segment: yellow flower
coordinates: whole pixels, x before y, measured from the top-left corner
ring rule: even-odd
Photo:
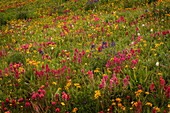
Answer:
[[[142,41],[145,43],[146,43],[146,40]]]
[[[162,73],[158,73],[158,75],[162,75]]]
[[[168,108],[170,108],[170,104],[168,104]]]
[[[96,70],[93,71],[97,73],[98,72],[100,72],[100,71],[96,69]]]
[[[152,107],[152,104],[149,102],[148,102],[144,105],[148,105]]]
[[[149,93],[150,92],[146,92],[144,93],[148,95]]]
[[[157,112],[160,112],[160,108],[156,107],[158,108],[156,108]]]
[[[78,87],[76,88],[81,88],[80,84],[78,83],[74,83],[74,86]]]
[[[65,103],[63,102],[61,102],[61,105],[65,106]]]
[[[138,90],[138,93],[144,92],[142,90]]]
[[[57,83],[53,81],[52,84],[57,85]]]
[[[86,52],[89,52],[89,50],[86,50]]]
[[[96,100],[99,96],[101,96],[100,90],[96,90],[95,93],[94,97],[95,97]]]
[[[154,51],[156,50],[152,48],[151,50]]]
[[[78,110],[77,107],[75,107],[72,112],[76,112]]]
[[[126,108],[127,107],[122,106],[121,110],[122,109],[124,112]]]
[[[121,102],[121,99],[120,98],[116,98],[116,101]]]
[[[110,61],[114,60],[114,58],[111,58]]]
[[[138,103],[136,101],[133,105],[134,106],[135,105],[136,107]]]
[[[22,79],[18,79],[18,82],[22,81],[20,80]]]
[[[162,42],[160,42],[160,44],[165,44]]]

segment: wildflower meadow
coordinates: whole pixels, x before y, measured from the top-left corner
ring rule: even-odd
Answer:
[[[96,113],[170,113],[170,23],[170,4],[169,0],[4,0],[0,2],[0,112],[5,113]]]

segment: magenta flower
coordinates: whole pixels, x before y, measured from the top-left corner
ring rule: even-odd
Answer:
[[[138,85],[138,89],[141,89],[141,85]]]
[[[166,31],[162,31],[162,35],[166,35]]]
[[[42,100],[44,98],[44,94],[40,94],[39,96]]]
[[[25,105],[26,108],[30,108],[29,107],[31,104],[32,103],[26,102]]]
[[[32,96],[33,101],[34,100],[36,99],[36,95],[34,93]]]
[[[81,71],[82,75],[84,72],[83,68]]]
[[[153,109],[152,113],[156,113],[156,109]]]
[[[155,89],[154,84],[153,82],[150,87],[151,92],[153,89]]]
[[[7,103],[9,103],[9,99],[7,97],[6,102]]]
[[[56,103],[54,102],[52,102],[53,107]]]
[[[58,107],[55,111],[57,113],[60,111]]]

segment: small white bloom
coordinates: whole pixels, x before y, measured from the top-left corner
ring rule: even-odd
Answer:
[[[67,50],[64,51],[67,52]]]
[[[156,66],[159,66],[159,62],[156,62]]]
[[[135,42],[131,42],[132,46],[134,43]]]
[[[138,33],[138,36],[140,36],[140,33]]]
[[[151,29],[151,32],[153,32],[153,29]]]
[[[164,21],[164,19],[161,20]]]
[[[55,49],[53,48],[55,47],[51,47],[51,50]]]
[[[142,26],[145,26],[143,23]]]

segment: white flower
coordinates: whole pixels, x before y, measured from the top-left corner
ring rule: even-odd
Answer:
[[[51,47],[51,50],[55,49],[53,48],[55,47]]]
[[[140,36],[140,33],[138,33],[138,36]]]
[[[132,46],[134,43],[135,42],[131,42]]]
[[[145,26],[143,23],[142,26]]]
[[[156,66],[159,66],[159,62],[156,62]]]
[[[153,32],[153,29],[151,29],[151,32]]]
[[[67,52],[67,50],[64,51]]]

